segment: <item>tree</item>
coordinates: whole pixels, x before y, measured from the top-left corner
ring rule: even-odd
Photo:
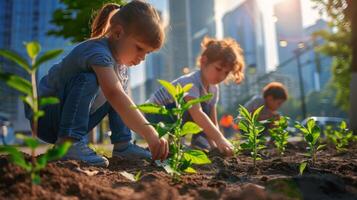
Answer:
[[[357,14],[356,1],[348,0],[311,0],[316,3],[316,8],[319,9],[320,13],[325,13],[330,19],[329,23],[332,28],[333,32],[322,31],[317,33],[316,35],[323,37],[326,42],[323,46],[319,48],[321,52],[334,57],[333,66],[332,64],[333,76],[332,82],[336,90],[336,103],[345,110],[350,110],[350,121],[352,130],[356,133],[357,131],[357,107],[356,103],[357,99],[357,91],[352,89],[353,85],[357,85],[357,49],[356,45],[357,39],[356,32]]]
[[[73,42],[81,42],[90,37],[91,30],[90,29],[90,25],[94,16],[95,16],[97,10],[98,10],[106,3],[116,3],[121,5],[125,4],[123,0],[74,0],[60,0],[64,5],[63,7],[56,10],[53,14],[52,18],[51,23],[57,27],[54,29],[49,31],[48,34],[51,35],[64,38],[69,39]]]

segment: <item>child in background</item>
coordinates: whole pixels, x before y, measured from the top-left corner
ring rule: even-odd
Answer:
[[[260,115],[259,120],[278,119],[280,117],[277,111],[287,99],[288,98],[288,94],[287,90],[283,84],[278,82],[272,82],[268,84],[263,88],[263,96],[259,96],[259,95],[253,97],[250,101],[245,104],[245,106],[249,112],[253,112],[260,107],[264,105],[264,109],[262,111]]]
[[[61,103],[44,107],[45,115],[39,119],[38,138],[50,143],[61,143],[68,140],[73,143],[64,159],[73,159],[83,161],[91,165],[102,166],[108,166],[109,162],[105,157],[98,155],[82,140],[93,127],[95,127],[108,113],[110,128],[112,132],[111,140],[114,145],[113,156],[121,156],[131,158],[139,158],[166,159],[168,152],[168,142],[164,139],[160,139],[154,128],[145,124],[149,123],[140,112],[131,108],[135,105],[127,94],[128,78],[127,68],[138,64],[145,59],[146,54],[159,49],[163,44],[165,35],[157,11],[149,4],[138,0],[134,0],[124,6],[120,6],[112,3],[106,4],[101,8],[94,20],[92,27],[91,38],[79,44],[59,63],[54,65],[45,77],[41,79],[39,86],[39,93],[40,97],[51,96],[57,96]],[[151,153],[142,148],[131,143],[131,132],[129,128],[140,134],[148,143]],[[32,113],[27,109],[27,116],[30,120]]]
[[[198,64],[200,69],[189,74],[180,77],[172,82],[173,85],[179,84],[183,86],[192,82],[193,86],[184,99],[187,101],[198,98],[209,93],[213,93],[213,98],[207,102],[195,105],[191,108],[185,114],[183,121],[193,121],[203,129],[202,133],[193,135],[191,142],[192,147],[196,148],[209,150],[216,147],[222,153],[228,156],[233,155],[233,149],[232,145],[223,135],[219,130],[219,126],[217,120],[217,114],[216,107],[218,100],[219,93],[218,88],[218,84],[219,84],[227,79],[232,80],[238,84],[244,79],[244,61],[241,48],[235,40],[228,38],[220,40],[205,37],[201,43],[202,49],[201,55],[198,59]],[[165,88],[161,87],[150,98],[147,102],[163,105],[169,108],[175,107],[175,104],[172,98]],[[151,122],[156,123],[162,121],[171,122],[175,119],[170,119],[159,115],[147,114],[147,119]]]

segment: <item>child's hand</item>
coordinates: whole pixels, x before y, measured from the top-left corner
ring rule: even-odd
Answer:
[[[227,156],[233,156],[234,154],[234,149],[233,151],[234,147],[233,146],[226,138],[222,137],[220,137],[222,138],[217,141],[215,141],[216,144],[219,151],[223,154]]]
[[[152,137],[149,137],[147,140],[151,154],[152,154],[152,158],[154,161],[157,160],[161,160],[161,161],[165,160],[168,155],[169,150],[169,146],[167,140],[163,138],[159,138],[158,135],[152,135]]]

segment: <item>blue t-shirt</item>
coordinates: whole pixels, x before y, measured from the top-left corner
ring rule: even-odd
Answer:
[[[48,74],[41,79],[39,86],[39,96],[57,96],[59,91],[67,81],[68,81],[74,76],[80,73],[90,72],[94,72],[92,66],[106,67],[110,67],[114,69],[125,91],[127,92],[128,80],[128,72],[127,67],[122,65],[118,65],[114,59],[111,53],[108,42],[108,38],[100,38],[102,39],[88,40],[83,42],[79,44],[66,56],[62,60],[62,61],[56,64],[49,70]],[[95,111],[99,107],[104,104],[106,100],[104,96],[100,90],[92,106],[91,112]]]

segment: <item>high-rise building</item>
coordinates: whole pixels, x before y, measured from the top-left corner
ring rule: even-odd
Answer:
[[[244,52],[244,56],[246,65],[246,78],[243,84],[239,86],[235,84],[221,85],[220,100],[224,109],[229,107],[240,99],[249,97],[259,92],[259,88],[255,87],[257,85],[251,83],[255,82],[257,77],[265,74],[267,70],[265,54],[265,46],[263,22],[262,14],[258,7],[258,4],[256,0],[246,0],[237,7],[224,15],[222,21],[223,23],[224,37],[230,37],[236,40],[241,46]]]
[[[169,54],[168,59],[168,64],[165,76],[167,80],[173,80],[184,73],[182,71],[184,67],[190,67],[192,70],[196,64],[196,59],[200,52],[200,44],[205,35],[213,37],[216,35],[216,30],[214,6],[214,0],[197,0],[193,1],[185,0],[170,0],[169,3],[170,23],[168,35],[168,50]]]
[[[40,43],[42,47],[42,52],[52,49],[63,48],[67,42],[61,38],[51,37],[46,34],[46,32],[54,27],[50,22],[53,11],[61,6],[59,0],[48,0],[44,1],[40,0],[0,0],[0,49],[8,49],[16,52],[23,56],[27,56],[23,43],[30,41],[36,41]],[[15,131],[24,130],[24,131],[29,130],[29,122],[24,118],[23,104],[19,98],[19,93],[9,88],[4,84],[0,82],[0,113],[8,118],[13,123]],[[2,58],[0,58],[0,67],[2,71],[14,73],[27,78],[25,72],[13,63],[9,62]],[[38,73],[38,77],[42,77],[48,70],[53,63],[58,61],[52,61],[41,67]]]

